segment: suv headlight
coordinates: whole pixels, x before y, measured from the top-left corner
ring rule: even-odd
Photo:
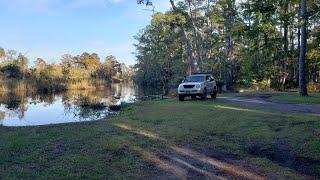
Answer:
[[[195,87],[198,89],[202,88],[201,87],[200,83],[199,85],[198,83]]]

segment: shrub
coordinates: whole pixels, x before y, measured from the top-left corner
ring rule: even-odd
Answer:
[[[320,92],[320,83],[319,83],[312,82],[308,83],[308,91],[311,92]]]
[[[218,91],[220,94],[223,90],[223,86],[227,85],[226,84],[225,81],[221,80],[216,80],[216,83]]]

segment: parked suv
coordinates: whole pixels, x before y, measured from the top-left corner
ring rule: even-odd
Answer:
[[[206,99],[207,95],[211,95],[211,97],[215,99],[217,94],[217,87],[216,82],[211,74],[201,73],[199,74],[194,74],[185,78],[179,86],[178,89],[179,101],[183,101],[185,97],[190,96],[194,99],[198,96],[202,99]]]

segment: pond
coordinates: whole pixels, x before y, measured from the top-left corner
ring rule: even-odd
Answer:
[[[110,105],[122,102],[133,103],[135,99],[136,92],[134,86],[127,84],[112,84],[100,90],[88,91],[83,90],[81,91],[71,91],[55,94],[29,94],[26,92],[14,92],[0,93],[0,126],[16,127],[23,126],[34,126],[67,123],[74,122],[93,121],[106,118],[112,114],[108,107]]]

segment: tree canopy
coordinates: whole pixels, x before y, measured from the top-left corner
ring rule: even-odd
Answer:
[[[182,0],[176,1],[170,0],[171,10],[164,13],[155,13],[150,24],[141,31],[136,37],[137,41],[137,67],[136,81],[145,85],[151,85],[167,89],[174,87],[179,83],[178,79],[192,72],[212,72],[219,81],[227,85],[227,89],[234,90],[242,87],[262,89],[273,88],[279,90],[298,87],[299,81],[299,56],[302,44],[301,39],[303,35],[301,31],[302,26],[305,22],[307,28],[306,37],[306,81],[310,86],[319,83],[320,72],[319,61],[320,47],[319,0],[309,1],[306,5],[307,12],[304,20],[300,14],[301,6],[300,0],[249,0],[245,1],[225,0],[210,1],[196,0]]]
[[[69,84],[73,84],[85,81],[91,81],[102,80],[106,82],[117,81],[130,81],[133,74],[132,69],[124,64],[119,62],[114,56],[108,56],[102,63],[97,53],[89,53],[85,52],[80,55],[73,56],[69,54],[65,54],[61,56],[61,63],[58,64],[54,63],[49,63],[45,59],[37,58],[34,62],[33,68],[29,66],[29,59],[24,55],[13,50],[8,50],[6,51],[0,47],[0,82],[2,83],[8,80],[20,81],[25,80],[31,83],[35,83],[38,88],[51,91],[55,89],[55,87],[60,88]]]

